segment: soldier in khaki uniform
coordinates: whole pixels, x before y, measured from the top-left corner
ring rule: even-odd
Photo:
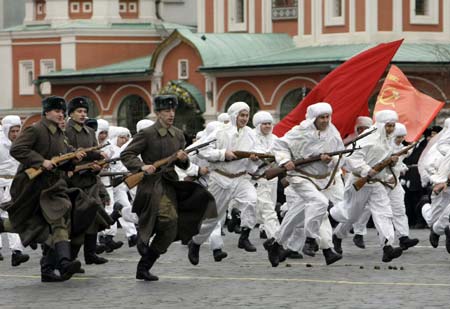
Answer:
[[[144,129],[135,135],[132,141],[121,154],[121,159],[124,165],[133,173],[144,171],[145,175],[138,187],[132,211],[138,215],[138,248],[141,258],[137,266],[136,278],[148,281],[156,281],[159,277],[152,275],[149,271],[160,255],[166,252],[170,244],[176,239],[187,240],[198,232],[199,223],[207,213],[208,208],[210,217],[218,214],[214,213],[215,205],[213,197],[199,185],[192,182],[178,182],[178,177],[172,164],[157,170],[153,164],[157,161],[176,153],[175,165],[183,169],[189,168],[189,161],[186,153],[182,150],[185,146],[185,139],[182,131],[173,126],[176,108],[178,104],[177,97],[170,95],[154,97],[154,108],[158,118],[154,125]],[[196,200],[189,199],[191,195],[195,195]],[[151,243],[149,243],[151,235],[155,235]],[[206,203],[206,207],[201,206]]]
[[[64,178],[64,171],[58,168],[49,160],[53,157],[69,152],[70,148],[63,132],[58,125],[65,117],[66,102],[62,97],[49,97],[43,100],[43,115],[42,120],[27,128],[23,132],[14,142],[9,153],[21,163],[12,184],[11,191],[12,203],[7,209],[10,218],[0,223],[0,232],[11,231],[19,233],[24,247],[34,242],[46,243],[47,248],[41,261],[41,281],[46,282],[68,280],[72,275],[80,270],[81,264],[76,260],[72,261],[71,256],[69,237],[69,227],[72,204],[68,194],[68,188]],[[30,180],[24,170],[31,167],[38,169],[43,167],[44,171],[40,176]],[[80,151],[76,154],[79,161],[86,156],[85,152]],[[56,261],[59,265],[61,277],[54,273]]]
[[[95,133],[95,130],[85,125],[89,108],[88,100],[84,97],[74,97],[68,104],[68,114],[70,118],[67,123],[65,131],[69,144],[76,149],[92,147],[98,145]],[[108,260],[95,254],[96,249],[98,226],[98,222],[94,222],[88,229],[85,235],[72,240],[72,257],[74,258],[78,255],[81,245],[84,244],[84,256],[86,264],[105,264]],[[87,170],[80,173],[75,173],[68,181],[69,186],[79,188],[85,192],[90,198],[95,200],[100,206],[102,203],[99,193],[100,188],[99,185],[100,179],[97,175],[102,167],[94,163],[94,170]],[[106,154],[99,151],[95,151],[87,154],[87,155],[80,164],[91,162],[97,160],[101,160],[106,158]]]

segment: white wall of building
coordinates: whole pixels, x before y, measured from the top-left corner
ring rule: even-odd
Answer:
[[[161,0],[161,16],[166,22],[170,22],[197,27],[197,0]]]

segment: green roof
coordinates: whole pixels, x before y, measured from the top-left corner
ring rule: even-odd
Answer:
[[[146,73],[151,72],[149,67],[152,56],[150,55],[144,57],[138,58],[109,65],[93,68],[82,70],[64,70],[52,72],[45,75],[38,76],[40,79],[53,78],[60,78],[88,76],[111,75]]]
[[[9,32],[32,31],[56,30],[73,29],[130,29],[134,29],[151,30],[156,31],[156,29],[160,24],[151,23],[129,22],[108,23],[100,22],[94,20],[86,19],[79,20],[75,19],[76,20],[69,20],[52,24],[52,23],[44,24],[46,23],[26,24],[15,26],[1,30],[0,32]],[[183,29],[190,29],[192,30],[196,28],[188,26],[178,24],[162,22],[161,25],[163,25],[165,29],[169,30],[173,30],[178,28]]]
[[[350,44],[348,45],[339,45],[319,46],[303,47],[288,49],[261,57],[257,57],[249,59],[238,59],[230,63],[224,63],[214,66],[203,65],[199,70],[213,70],[247,68],[255,67],[282,66],[328,63],[332,62],[337,63],[343,62],[361,52],[377,45],[378,44]],[[450,44],[432,44],[428,43],[416,44],[403,43],[393,59],[394,63],[450,63]]]
[[[194,99],[196,101],[199,108],[202,113],[206,111],[206,105],[205,98],[200,90],[195,86],[194,85],[184,81],[180,80],[174,80],[171,82],[182,88],[186,90]]]
[[[249,61],[253,59],[264,58],[273,54],[277,54],[285,50],[294,49],[295,45],[291,37],[287,34],[259,34],[237,33],[216,33],[198,34],[186,29],[176,29],[165,42],[164,42],[154,51],[154,61],[152,61],[152,67],[154,67],[156,59],[161,51],[171,42],[177,39],[180,39],[197,50],[203,63],[202,67],[217,67],[226,66],[241,61]]]

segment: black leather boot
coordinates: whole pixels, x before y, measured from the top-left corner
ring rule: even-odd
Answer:
[[[341,255],[342,255],[343,252],[342,247],[342,239],[338,238],[337,236],[333,234],[332,239],[333,244],[335,252]]]
[[[214,259],[216,262],[220,262],[220,261],[228,256],[229,255],[225,252],[221,250],[223,249],[217,249],[213,250],[213,255]]]
[[[147,253],[146,255],[141,257],[140,261],[138,262],[136,274],[136,279],[140,280],[149,281],[158,281],[159,279],[158,277],[150,273],[149,271],[153,266],[156,261],[159,257],[160,255],[157,251],[152,248],[148,248],[146,251]]]
[[[268,239],[266,232],[264,230],[260,230],[260,239]]]
[[[326,249],[322,249],[323,253],[327,265],[330,265],[336,262],[341,259],[342,259],[342,255],[336,253],[330,248]]]
[[[403,250],[399,247],[397,247],[395,248],[389,245],[383,247],[383,254],[382,261],[385,262],[389,262],[396,258],[400,257],[402,254]]]
[[[81,263],[77,260],[72,261],[70,243],[67,241],[62,241],[55,244],[55,250],[58,258],[60,274],[63,281],[68,280],[76,273],[81,269]]]
[[[315,247],[317,246],[317,242],[316,241],[314,238],[307,237],[304,244],[302,251],[304,254],[309,256],[314,257],[315,255]]]
[[[3,261],[4,259],[3,255],[2,255],[0,251],[0,261]]]
[[[199,261],[199,255],[200,245],[198,245],[192,240],[190,240],[188,244],[188,258],[191,264],[194,265],[198,265]]]
[[[439,244],[439,241],[440,235],[439,235],[435,233],[434,232],[432,228],[431,227],[429,238],[430,244],[431,244],[433,248],[437,248]]]
[[[274,238],[273,238],[266,240],[263,245],[266,250],[267,250],[268,254],[268,258],[272,266],[272,267],[276,267],[279,265],[280,261],[280,256],[282,247],[278,244]]]
[[[103,264],[108,262],[108,260],[102,257],[98,256],[95,252],[96,248],[97,234],[87,234],[85,235],[84,244],[84,254],[85,262],[87,265],[94,264]]]
[[[41,282],[60,282],[64,280],[60,277],[60,276],[55,273],[55,268],[57,263],[57,259],[56,254],[53,249],[48,249],[42,257],[40,261],[41,269]]]
[[[240,216],[240,212],[238,209],[234,208],[233,208],[231,212],[231,218],[228,223],[227,228],[230,233],[232,232],[239,233],[237,232],[240,228],[241,220]]]
[[[446,239],[445,244],[447,252],[450,254],[450,230],[449,226],[447,226],[444,231],[446,236]]]
[[[354,243],[358,248],[365,249],[365,244],[363,235],[355,234],[353,238],[353,241]]]
[[[0,217],[0,234],[5,232],[3,221],[3,218]]]
[[[113,252],[113,251],[118,249],[122,247],[124,242],[120,241],[115,242],[112,235],[105,235],[107,236],[103,236],[102,240],[103,244],[105,244],[107,248],[106,247],[106,252],[109,253]]]
[[[11,265],[14,267],[18,266],[23,263],[27,262],[29,259],[30,258],[29,255],[25,254],[18,250],[14,250],[11,256]]]
[[[258,251],[256,249],[250,241],[249,238],[249,236],[251,229],[246,227],[241,229],[241,235],[238,242],[238,248],[245,249],[245,251],[250,252],[254,252]]]
[[[130,248],[136,246],[137,242],[137,235],[132,235],[128,237],[128,245]]]
[[[399,238],[399,245],[401,249],[405,251],[406,250],[409,248],[416,246],[419,242],[419,240],[417,239],[412,239],[407,236],[404,236]]]
[[[121,212],[123,208],[123,205],[117,202],[113,204],[113,211],[110,215],[114,223],[122,216]]]

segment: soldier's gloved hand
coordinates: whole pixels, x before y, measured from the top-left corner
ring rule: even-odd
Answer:
[[[259,160],[258,156],[255,154],[251,154],[249,158],[251,159],[249,160],[255,161]]]
[[[440,184],[436,184],[433,188],[433,193],[437,195],[442,191],[446,189],[447,185],[446,183],[438,183]]]
[[[48,160],[44,160],[42,164],[43,167],[47,170],[51,170],[56,166],[51,162],[53,161]]]
[[[146,165],[142,166],[141,170],[148,174],[153,174],[156,170],[156,168],[152,165]]]
[[[203,176],[209,173],[209,171],[207,167],[201,167],[199,170],[198,174],[201,176]]]
[[[225,153],[225,157],[226,161],[229,161],[237,159],[237,156],[231,151],[226,151]]]
[[[183,162],[186,162],[188,160],[188,156],[186,152],[182,150],[179,150],[177,153],[177,159]]]
[[[288,161],[288,162],[284,164],[284,167],[289,171],[293,170],[295,169],[295,165],[292,161]]]
[[[94,161],[91,166],[91,169],[96,172],[102,170],[102,166],[98,164],[97,165],[97,161]]]
[[[332,157],[327,154],[321,154],[320,157],[321,161],[326,162],[324,163],[329,163],[332,159]]]
[[[78,151],[75,153],[76,159],[76,160],[80,161],[85,157],[87,156],[87,153],[84,151]]]

